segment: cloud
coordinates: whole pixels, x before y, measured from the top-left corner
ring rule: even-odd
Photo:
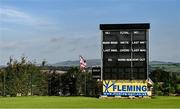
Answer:
[[[29,16],[22,12],[17,11],[15,10],[4,8],[0,8],[1,12],[0,10],[0,15],[7,17],[11,17],[24,18],[29,18]]]
[[[54,29],[57,28],[53,26],[55,25],[51,22],[48,21],[50,20],[45,20],[45,17],[43,17],[35,16],[27,12],[20,10],[19,10],[15,8],[9,7],[5,6],[7,7],[0,7],[0,17],[1,21],[0,22],[6,23],[17,24],[30,25],[35,27],[36,28],[49,28],[47,29],[51,28]]]
[[[32,22],[33,20],[33,18],[29,15],[24,12],[14,9],[8,7],[4,7],[2,8],[1,6],[0,11],[0,18],[2,21],[9,22],[15,22],[19,21]]]

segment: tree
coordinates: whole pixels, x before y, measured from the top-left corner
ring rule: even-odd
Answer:
[[[44,91],[44,90],[48,90],[47,89],[43,89],[45,85],[43,84],[48,82],[46,82],[46,77],[40,70],[40,69],[29,61],[23,56],[19,62],[17,60],[10,58],[9,62],[6,64],[8,65],[5,69],[5,81],[6,79],[5,86],[6,86],[5,89],[6,94],[12,96],[22,95],[23,96],[32,95],[34,91],[36,93],[34,94],[43,95]]]
[[[149,75],[152,80],[153,80],[155,84],[154,83],[154,88],[157,95],[157,92],[162,92],[163,95],[169,95],[171,93],[175,93],[177,89],[177,78],[175,74],[175,73],[165,71],[161,69],[157,69],[157,70],[152,71],[150,75]]]

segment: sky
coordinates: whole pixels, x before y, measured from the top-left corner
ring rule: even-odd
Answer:
[[[0,0],[0,65],[6,65],[11,55],[14,58],[18,59],[22,56],[26,56],[30,61],[35,61],[39,63],[44,60],[45,60],[50,64],[68,60],[78,60],[80,54],[86,59],[100,59],[101,55],[101,33],[99,29],[99,24],[132,23],[150,23],[150,38],[149,42],[150,50],[150,61],[159,61],[176,62],[180,62],[180,0]]]

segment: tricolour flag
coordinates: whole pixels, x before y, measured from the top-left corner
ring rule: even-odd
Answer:
[[[83,71],[85,70],[86,66],[87,66],[86,61],[81,55],[80,57],[80,70]]]

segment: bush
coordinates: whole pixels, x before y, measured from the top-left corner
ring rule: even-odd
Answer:
[[[157,95],[159,96],[163,96],[163,92],[161,91],[157,91]]]

